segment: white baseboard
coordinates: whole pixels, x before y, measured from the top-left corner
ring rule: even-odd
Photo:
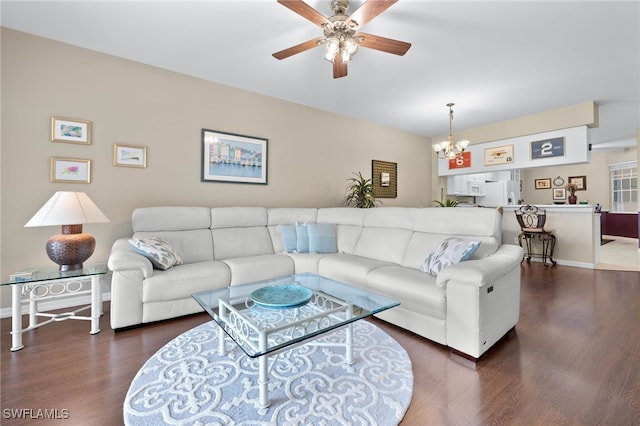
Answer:
[[[91,299],[90,295],[81,295],[83,296],[69,297],[65,297],[60,299],[56,299],[38,303],[38,309],[42,312],[47,312],[49,311],[91,304]],[[12,311],[11,307],[0,309],[0,318],[8,318],[12,316]],[[21,308],[23,315],[28,314],[29,307],[28,303],[24,303]],[[110,292],[108,293],[103,293],[102,297],[103,301],[110,301]]]
[[[588,269],[596,269],[597,265],[595,264],[583,262],[579,262],[567,260],[559,259],[554,259],[557,263],[558,265],[574,267]],[[537,262],[542,263],[542,259],[540,258],[533,258],[529,261],[533,262]],[[551,263],[548,260],[549,264]]]

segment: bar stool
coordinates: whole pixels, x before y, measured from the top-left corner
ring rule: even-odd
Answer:
[[[557,261],[553,260],[556,238],[552,230],[544,229],[546,218],[546,211],[535,206],[529,205],[524,205],[515,211],[516,216],[521,232],[518,237],[518,242],[521,248],[523,246],[522,241],[524,239],[526,246],[526,252],[523,261],[526,256],[528,264],[533,256],[541,258],[545,267],[549,266],[547,262],[547,258],[555,266]],[[533,250],[535,240],[542,242],[542,252],[538,253]]]

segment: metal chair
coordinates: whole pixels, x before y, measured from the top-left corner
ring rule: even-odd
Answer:
[[[516,210],[515,212],[518,223],[521,228],[521,232],[518,237],[518,242],[521,247],[523,246],[522,241],[524,239],[526,246],[526,252],[524,257],[529,264],[532,257],[537,257],[541,258],[545,267],[549,266],[547,262],[547,258],[555,267],[556,261],[552,259],[555,248],[556,238],[552,231],[544,228],[546,220],[546,211],[535,206],[529,205],[525,205]],[[533,248],[536,240],[542,242],[542,252],[535,252]]]

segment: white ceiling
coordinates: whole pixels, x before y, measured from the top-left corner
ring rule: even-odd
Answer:
[[[607,146],[634,144],[640,121],[640,1],[450,1],[401,0],[364,27],[366,32],[413,43],[409,51],[402,57],[362,48],[350,64],[347,78],[333,80],[331,64],[323,59],[321,46],[281,61],[272,58],[272,53],[321,35],[321,29],[273,0],[231,1],[1,1],[2,26],[232,86],[427,136],[442,135],[448,133],[448,102],[455,102],[453,132],[594,100],[600,107],[600,127],[591,131],[592,143]],[[310,5],[330,17],[329,0],[308,0]],[[352,0],[350,13],[364,2]]]

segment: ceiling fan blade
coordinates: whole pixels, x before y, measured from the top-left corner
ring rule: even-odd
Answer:
[[[399,0],[368,0],[352,14],[349,17],[347,21],[356,21],[360,28],[376,17],[398,1]]]
[[[321,44],[324,39],[325,38],[319,37],[299,44],[294,46],[272,54],[274,58],[281,60],[313,48]]]
[[[379,36],[364,33],[360,33],[356,34],[365,38],[361,41],[360,46],[402,56],[407,52],[411,46],[411,43],[404,42]]]
[[[327,18],[307,4],[301,0],[278,0],[278,4],[279,3],[308,20],[319,26],[330,22]]]
[[[333,78],[335,79],[347,76],[347,63],[342,62],[339,58],[336,58],[333,63]]]

